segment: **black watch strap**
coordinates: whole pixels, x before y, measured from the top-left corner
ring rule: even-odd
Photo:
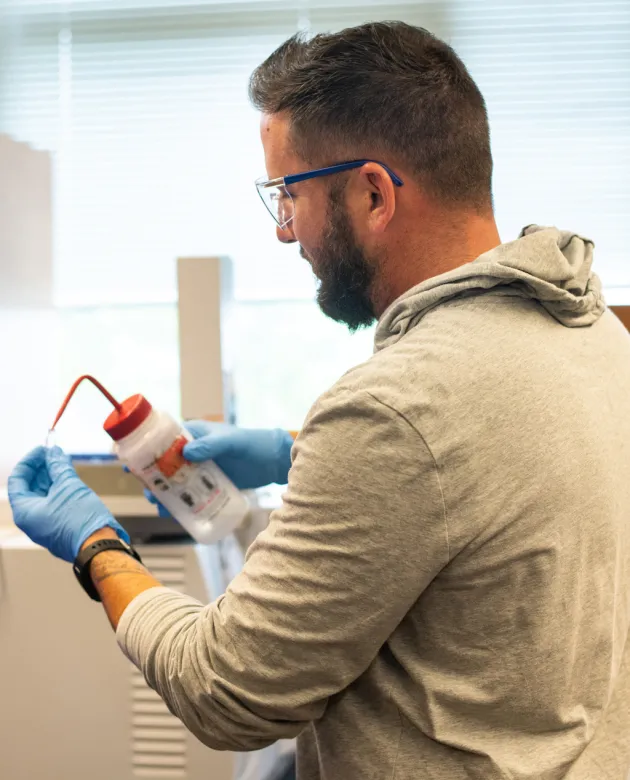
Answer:
[[[116,550],[124,552],[136,559],[138,562],[142,563],[140,556],[134,548],[122,539],[113,539],[108,538],[98,540],[85,548],[79,553],[73,564],[73,571],[78,581],[91,599],[101,602],[101,600],[97,590],[92,581],[90,574],[91,563],[94,557],[102,552]]]

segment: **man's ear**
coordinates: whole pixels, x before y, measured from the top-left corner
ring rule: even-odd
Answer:
[[[361,188],[365,191],[368,197],[364,201],[368,206],[368,212],[367,217],[370,228],[373,232],[380,233],[386,229],[394,215],[396,206],[396,187],[387,171],[379,163],[368,162],[359,171]]]

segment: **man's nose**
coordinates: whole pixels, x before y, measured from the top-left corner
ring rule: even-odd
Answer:
[[[279,226],[276,227],[276,233],[277,239],[281,242],[286,244],[295,243],[297,240],[293,231],[292,224],[292,219],[283,229]]]

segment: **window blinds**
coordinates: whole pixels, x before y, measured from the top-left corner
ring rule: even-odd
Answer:
[[[256,114],[247,103],[246,85],[251,70],[296,29],[332,30],[369,20],[397,18],[427,27],[456,47],[478,82],[489,106],[495,161],[495,206],[503,240],[514,237],[522,225],[535,222],[573,229],[596,239],[597,267],[607,286],[630,286],[630,265],[626,258],[624,227],[630,213],[630,10],[628,0],[532,0],[378,3],[349,0],[221,3],[168,0],[85,0],[81,2],[5,0],[0,13],[0,130],[55,153],[55,296],[58,304],[106,304],[169,301],[175,298],[174,258],[181,254],[226,253],[235,259],[237,295],[243,299],[296,299],[313,297],[311,273],[294,250],[277,245],[272,222],[259,203],[251,182],[264,171]]]

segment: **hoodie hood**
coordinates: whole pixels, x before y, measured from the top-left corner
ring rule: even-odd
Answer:
[[[434,277],[412,288],[391,304],[379,320],[375,335],[375,352],[398,341],[432,309],[452,299],[478,295],[491,291],[538,301],[557,321],[568,327],[590,326],[601,316],[605,309],[600,280],[591,270],[593,255],[593,242],[574,233],[532,225],[523,229],[518,239],[501,245],[480,256],[475,260],[448,273]]]

